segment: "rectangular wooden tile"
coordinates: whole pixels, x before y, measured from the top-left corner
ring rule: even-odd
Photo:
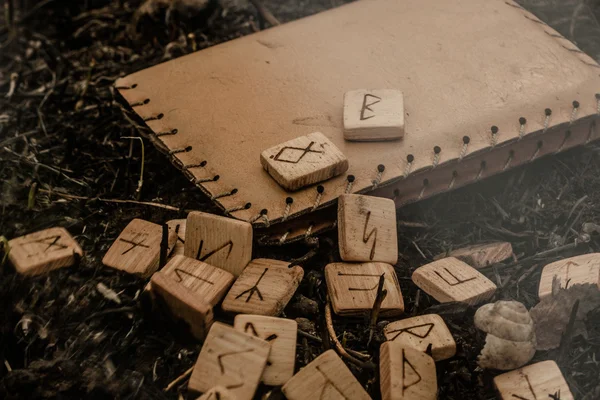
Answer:
[[[446,254],[446,253],[438,255],[433,259],[438,260],[447,257],[454,257],[464,262],[477,269],[486,267],[503,261],[509,258],[513,255],[512,245],[508,242],[495,242],[493,243],[482,244],[469,246],[453,250]]]
[[[154,301],[163,301],[169,309],[174,319],[183,321],[187,324],[191,333],[200,340],[204,339],[213,322],[213,312],[211,304],[201,296],[191,291],[168,275],[161,271],[152,275],[151,282],[152,293],[154,297]]]
[[[572,400],[574,399],[569,387],[556,363],[551,360],[547,360],[526,366],[522,368],[499,375],[494,378],[494,383],[499,394],[501,400]]]
[[[8,256],[11,263],[17,272],[24,275],[32,276],[41,274],[58,268],[71,266],[75,263],[77,258],[83,255],[83,251],[67,230],[61,227],[55,227],[33,233],[10,240],[9,245],[10,250]]]
[[[325,277],[332,306],[335,313],[341,315],[363,315],[371,312],[376,298],[380,276],[384,276],[384,288],[388,293],[381,305],[380,316],[392,316],[402,314],[404,310],[404,304],[402,295],[394,268],[390,265],[385,263],[360,263],[356,264],[346,263],[332,263],[325,266]]]
[[[437,400],[437,382],[435,362],[432,358],[423,352],[414,349],[410,347],[405,347],[400,343],[387,341],[380,346],[380,387],[383,400]]]
[[[200,392],[205,392],[216,386],[223,386],[228,390],[239,400],[252,400],[267,362],[270,349],[270,344],[266,341],[239,331],[230,326],[215,321],[208,334],[200,352],[189,382],[189,390]]]
[[[550,263],[543,268],[541,276],[538,295],[541,299],[552,294],[552,283],[555,276],[560,280],[560,284],[561,288],[567,288],[577,284],[596,284],[600,289],[600,253],[592,253],[569,258]]]
[[[187,217],[184,255],[223,269],[238,277],[251,259],[253,234],[251,224],[247,222],[201,212],[190,212]]]
[[[158,269],[160,258],[160,246],[162,239],[162,226],[140,219],[133,219],[121,233],[106,253],[102,261],[104,265],[143,277],[148,277]],[[169,231],[168,238],[168,247],[173,248],[177,237],[174,231]]]
[[[288,400],[342,399],[349,400],[370,400],[369,396],[344,363],[334,350],[328,350],[315,359],[295,375],[283,386],[282,391]]]
[[[436,361],[447,359],[453,357],[456,352],[456,343],[443,319],[438,314],[426,314],[389,323],[384,329],[384,334],[387,340],[398,343],[405,347],[409,347],[424,352],[425,352],[431,344],[431,352],[432,358]]]
[[[169,229],[173,231],[177,234],[177,239],[171,252],[170,256],[172,257],[176,255],[184,255],[184,250],[186,227],[186,219],[177,219],[175,220],[171,220],[167,222]]]
[[[482,274],[462,261],[452,257],[448,257],[425,265],[418,268],[413,272],[412,277],[413,282],[426,293],[442,303],[454,301],[464,302],[473,305],[482,302],[491,298],[496,291],[496,285]]]
[[[343,261],[370,262],[385,262],[391,264],[396,264],[398,256],[396,218],[396,211],[394,202],[390,199],[361,195],[346,194],[340,196],[338,200],[338,226],[340,255]]]
[[[222,309],[227,312],[252,314],[272,316],[278,316],[283,310],[297,289],[303,277],[304,271],[299,265],[288,269],[289,262],[269,259],[256,259],[251,261],[234,283],[222,303]]]
[[[265,369],[261,379],[266,385],[275,386],[283,385],[293,376],[296,356],[297,331],[298,327],[295,320],[257,315],[240,314],[235,317],[234,324],[234,328],[245,333],[258,337],[269,342],[271,348]]]
[[[173,257],[161,271],[161,272],[186,288],[196,295],[201,297],[213,306],[217,305],[222,299],[233,282],[235,278],[232,274],[224,270],[194,259],[179,255]]]
[[[354,141],[370,141],[398,139],[404,137],[404,101],[403,94],[400,90],[390,89],[361,89],[346,92],[344,96],[343,122],[344,128],[344,139]]]
[[[315,132],[304,136],[298,137],[270,148],[261,153],[260,158],[262,166],[280,186],[287,190],[292,191],[323,181],[343,173],[348,169],[348,160],[340,150],[326,136],[319,132]]]

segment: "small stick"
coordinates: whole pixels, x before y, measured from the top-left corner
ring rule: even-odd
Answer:
[[[377,293],[372,310],[370,320],[369,338],[368,339],[367,345],[370,345],[375,329],[381,306],[387,295],[387,290],[383,288],[385,281],[385,273],[380,276],[378,286]]]
[[[145,148],[143,140],[141,137],[137,137],[125,136],[120,138],[122,139],[139,140],[141,144],[141,161],[140,176],[138,181],[138,185],[136,189],[136,198],[138,201],[140,197],[143,184],[144,169],[145,159]]]
[[[370,369],[375,369],[376,366],[370,361],[364,362],[350,355],[343,347],[337,338],[333,325],[332,317],[331,312],[331,305],[328,299],[325,309],[325,314],[326,324],[329,335],[332,340],[337,351],[340,355],[357,366],[361,368]]]
[[[160,254],[159,269],[163,268],[167,261],[168,252],[169,248],[168,239],[168,225],[163,223],[162,228],[162,237],[160,245]]]
[[[273,26],[277,26],[281,24],[280,23],[276,17],[268,10],[260,0],[250,0],[251,2],[257,10],[259,14],[263,20],[269,23]]]
[[[10,252],[10,248],[8,239],[4,236],[0,236],[0,243],[2,248],[3,256],[0,262],[0,268],[2,268],[5,264],[8,258],[9,252]]]
[[[163,391],[166,392],[170,391],[170,390],[182,381],[186,379],[192,374],[194,367],[192,367],[185,371],[185,372],[170,383],[168,385]]]
[[[304,337],[305,338],[310,339],[318,343],[322,343],[322,339],[307,332],[298,329],[298,333],[299,335]],[[367,359],[371,356],[366,355],[354,350],[350,349],[346,349],[346,350],[349,354],[353,355],[358,358],[363,358]]]

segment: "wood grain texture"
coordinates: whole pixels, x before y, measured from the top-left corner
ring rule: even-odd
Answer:
[[[234,322],[234,328],[247,334],[258,337],[269,342],[271,348],[265,369],[262,376],[261,381],[267,385],[274,386],[279,386],[284,384],[293,376],[296,356],[297,331],[298,325],[295,320],[257,315],[244,315],[240,314],[235,317]]]
[[[105,255],[102,261],[104,265],[143,277],[148,277],[158,269],[160,258],[160,246],[162,239],[162,226],[140,219],[133,219],[116,239]],[[168,243],[169,249],[173,247],[177,237],[174,231],[169,231],[168,236]]]
[[[222,303],[222,309],[227,312],[252,314],[272,316],[278,316],[283,310],[297,289],[304,275],[304,270],[298,266],[288,268],[289,263],[277,260],[267,259],[256,259],[251,261],[234,283]]]
[[[23,275],[32,276],[38,275],[58,268],[71,266],[76,262],[76,258],[83,255],[83,251],[67,230],[61,227],[56,227],[33,233],[10,240],[9,245],[10,251],[7,256],[17,272]]]
[[[370,400],[369,396],[344,363],[334,350],[328,350],[315,359],[305,367],[303,368],[283,386],[282,390],[288,400],[313,400],[320,399],[327,400],[331,399],[358,400]]]
[[[572,400],[574,399],[569,387],[556,363],[552,360],[548,360],[526,366],[522,368],[506,373],[499,375],[494,378],[494,383],[501,400],[509,400],[528,399],[536,400],[549,399]]]
[[[483,244],[469,246],[453,250],[447,253],[443,253],[436,256],[433,260],[438,260],[447,257],[454,257],[464,262],[477,269],[484,268],[496,263],[501,262],[509,258],[513,255],[512,245],[507,242],[497,242],[493,243]]]
[[[224,386],[239,400],[252,400],[267,362],[270,349],[269,343],[263,340],[239,331],[230,326],[215,321],[208,334],[200,352],[190,379],[188,389],[199,392],[205,392],[216,386]]]
[[[462,261],[452,257],[448,257],[425,265],[418,268],[413,272],[412,277],[413,282],[426,293],[442,303],[454,301],[464,302],[469,304],[474,305],[487,300],[491,298],[495,292],[497,286],[482,274]]]
[[[377,293],[379,280],[382,275],[384,276],[384,289],[387,290],[387,294],[381,306],[380,316],[393,316],[402,314],[404,310],[403,298],[394,268],[390,265],[385,263],[361,263],[357,264],[345,263],[332,263],[325,266],[325,276],[328,290],[334,312],[339,315],[364,315],[371,312]]]
[[[435,362],[431,357],[424,353],[409,347],[405,347],[400,343],[387,341],[380,346],[380,387],[383,400],[437,400],[437,382]]]
[[[177,239],[174,246],[171,250],[170,256],[172,257],[176,255],[184,255],[185,234],[186,230],[186,219],[178,219],[167,221],[167,224],[170,230],[174,231],[177,235]]]
[[[152,276],[151,280],[152,294],[164,301],[174,318],[185,322],[189,327],[191,333],[200,340],[204,339],[213,322],[213,312],[211,304],[202,297],[188,289],[160,270]]]
[[[292,191],[320,182],[344,173],[348,168],[348,161],[344,155],[329,139],[319,132],[314,132],[305,136],[298,137],[263,151],[260,156],[261,163],[263,167],[277,183],[287,190]]]
[[[338,206],[338,226],[340,255],[343,261],[374,262],[383,262],[391,264],[396,264],[398,256],[396,218],[396,210],[394,202],[389,199],[361,195],[347,194],[340,196]]]
[[[252,227],[250,223],[216,215],[200,212],[190,212],[187,217],[184,255],[204,262],[227,271],[237,277],[251,260],[252,254],[252,242],[253,236]]]
[[[456,352],[456,342],[444,321],[438,314],[426,314],[389,323],[384,329],[384,334],[387,340],[395,342],[400,344],[404,347],[409,347],[425,353],[427,349],[431,344],[431,352],[432,358],[436,361],[444,360],[453,357]]]
[[[403,94],[400,90],[392,89],[360,89],[346,92],[344,96],[343,122],[345,139],[355,141],[367,141],[390,140],[402,138],[404,134],[404,101]]]
[[[214,306],[220,302],[235,279],[233,275],[226,271],[212,266],[203,262],[187,257],[181,255],[177,255],[172,258],[160,272],[169,277],[209,303]]]
[[[195,400],[237,400],[235,396],[228,390],[222,386],[215,386],[206,392]]]
[[[569,258],[550,263],[543,268],[541,276],[538,294],[540,299],[552,294],[552,283],[555,276],[560,280],[560,284],[561,288],[568,288],[575,284],[596,284],[600,289],[600,253],[592,253]]]

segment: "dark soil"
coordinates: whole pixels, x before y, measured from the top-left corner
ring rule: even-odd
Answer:
[[[158,7],[154,16],[139,18],[136,30],[131,25],[140,2],[118,0],[56,1],[7,1],[5,19],[0,26],[0,235],[10,238],[53,226],[66,226],[86,251],[78,265],[35,278],[20,277],[7,265],[0,269],[0,399],[78,398],[176,399],[179,394],[188,399],[185,380],[168,392],[162,390],[193,365],[201,346],[161,315],[149,314],[140,295],[147,281],[102,266],[101,259],[114,239],[133,217],[160,223],[186,216],[186,210],[219,211],[146,141],[143,190],[136,194],[141,162],[140,142],[120,138],[137,135],[114,101],[111,85],[119,76],[259,30],[264,24],[252,4],[239,0],[208,1],[200,13]],[[409,316],[437,311],[446,319],[459,347],[455,358],[437,363],[440,399],[495,399],[491,380],[496,373],[477,368],[476,359],[482,339],[472,326],[473,310],[457,304],[440,305],[410,283],[411,272],[443,251],[469,244],[498,240],[511,241],[518,259],[483,270],[499,287],[497,298],[519,300],[529,307],[535,305],[541,268],[548,263],[568,256],[600,251],[600,233],[593,233],[586,243],[582,223],[600,223],[600,150],[593,147],[572,150],[471,186],[398,210],[400,261],[396,266]],[[299,336],[296,367],[302,367],[325,349],[327,341],[323,312],[326,290],[322,271],[325,264],[339,258],[335,233],[323,236],[316,256],[304,264],[305,279],[284,314],[290,318],[307,318],[300,328],[313,336]],[[555,351],[537,353],[536,360],[553,359],[558,362],[576,399],[600,399],[600,309],[587,320],[588,336],[571,338]],[[600,13],[600,2],[531,0],[522,2],[597,59],[600,55],[600,30],[593,11]],[[335,330],[348,348],[373,354],[375,363],[385,321],[380,321],[374,341],[368,346],[368,321],[334,317]],[[282,23],[342,4],[336,0],[269,1],[264,4]],[[303,243],[290,246],[255,248],[255,255],[288,260],[304,255],[310,248]],[[351,368],[373,398],[380,398],[377,370]],[[113,303],[96,289],[99,282],[118,293],[122,304]],[[279,390],[261,386],[256,398],[282,399]],[[98,198],[149,202],[172,206],[169,210],[155,205],[107,202]],[[227,316],[217,315],[218,319],[230,321]]]

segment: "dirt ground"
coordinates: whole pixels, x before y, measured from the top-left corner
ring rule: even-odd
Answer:
[[[150,16],[136,13],[141,2],[120,0],[44,1],[5,1],[5,15],[0,30],[0,235],[10,238],[53,226],[65,226],[86,251],[78,265],[35,278],[22,278],[7,265],[0,269],[0,399],[84,398],[161,399],[188,398],[185,379],[165,393],[166,386],[194,364],[201,346],[161,315],[149,314],[141,292],[147,281],[101,266],[102,256],[131,218],[142,218],[158,223],[185,217],[187,210],[218,212],[201,193],[149,144],[145,142],[143,188],[136,192],[142,162],[140,144],[120,137],[137,135],[115,104],[111,87],[116,77],[256,31],[265,25],[253,5],[243,0],[204,1],[199,13],[158,5]],[[409,282],[412,271],[440,253],[463,245],[499,240],[511,241],[517,259],[483,270],[500,287],[495,299],[514,299],[534,307],[541,268],[548,263],[569,256],[600,251],[600,230],[584,237],[583,223],[600,223],[600,150],[596,146],[575,149],[450,193],[398,210],[399,262],[395,267],[404,297],[407,316],[435,312],[445,317],[458,345],[457,356],[437,364],[440,399],[495,399],[492,378],[498,373],[479,369],[475,362],[484,337],[471,326],[474,310],[455,303],[439,305]],[[326,263],[339,259],[334,231],[322,237],[317,255],[305,264],[305,279],[284,313],[287,318],[302,318],[296,365],[302,367],[328,346],[323,314],[326,291],[322,270]],[[535,360],[556,359],[576,399],[600,400],[600,309],[594,310],[586,319],[587,336],[570,337],[556,350],[537,353]],[[521,2],[595,58],[600,59],[600,1],[529,0]],[[376,359],[385,321],[380,320],[374,341],[368,344],[367,320],[334,317],[335,330],[347,348],[371,353]],[[265,5],[282,23],[340,5],[337,0],[264,1]],[[304,243],[278,247],[255,247],[254,255],[289,260],[304,255],[309,249]],[[380,398],[377,370],[350,367],[372,397]],[[260,387],[256,398],[283,399],[278,389]],[[120,305],[101,294],[96,288],[100,282],[118,294]],[[149,202],[155,205],[104,201],[108,199]],[[217,314],[219,320],[230,321],[228,316]]]

